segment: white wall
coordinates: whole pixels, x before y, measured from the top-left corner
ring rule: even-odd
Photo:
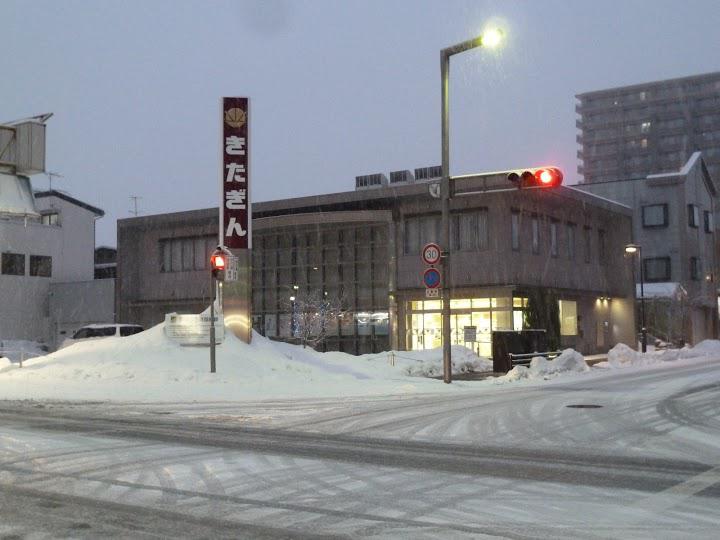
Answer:
[[[95,223],[96,215],[91,211],[56,197],[50,196],[36,199],[36,207],[38,211],[58,210],[60,214],[59,219],[62,233],[58,240],[61,256],[57,260],[57,264],[53,260],[53,281],[67,282],[92,280],[94,275]]]
[[[44,226],[36,222],[4,219],[0,221],[0,253],[5,252],[21,253],[25,255],[25,276],[0,275],[0,339],[21,339],[46,342],[50,339],[49,324],[49,291],[52,278],[29,276],[29,255],[38,255],[51,256],[53,260],[53,274],[56,261],[60,255],[60,240],[62,233],[59,227]]]

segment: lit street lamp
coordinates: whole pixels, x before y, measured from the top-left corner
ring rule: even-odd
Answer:
[[[644,281],[641,246],[634,244],[628,244],[625,248],[625,253],[633,256],[637,255],[639,264],[640,289],[641,311],[641,349],[644,354],[647,350],[647,332],[645,318],[644,287]]]
[[[443,382],[450,383],[452,379],[451,358],[450,296],[449,282],[450,270],[450,200],[452,196],[452,190],[449,174],[449,62],[451,56],[478,47],[494,48],[501,43],[503,35],[499,30],[493,29],[485,32],[480,36],[441,50],[441,98],[442,102],[441,111],[441,198],[442,202],[441,231],[442,256],[441,261],[441,268],[444,281],[442,288]]]

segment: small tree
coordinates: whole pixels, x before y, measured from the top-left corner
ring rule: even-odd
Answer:
[[[314,289],[302,292],[297,292],[293,300],[286,301],[283,306],[291,315],[291,336],[299,339],[304,348],[308,345],[314,348],[325,340],[331,327],[337,325],[347,311],[341,298],[336,296],[330,297],[326,294]]]
[[[527,308],[524,314],[524,327],[528,329],[546,329],[547,343],[548,350],[557,350],[560,346],[560,328],[559,305],[557,296],[553,291],[542,288],[535,288],[529,291]]]

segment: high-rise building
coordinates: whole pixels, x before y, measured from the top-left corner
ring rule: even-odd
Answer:
[[[716,181],[720,180],[720,72],[577,94],[576,112],[580,115],[576,126],[582,131],[576,138],[582,149],[577,152],[581,163],[577,169],[584,179],[584,183],[603,182],[644,177],[648,175],[676,171],[681,168],[695,151],[701,151],[711,177]]]

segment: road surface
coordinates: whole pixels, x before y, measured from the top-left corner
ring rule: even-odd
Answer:
[[[332,538],[716,538],[720,520],[720,362],[697,361],[689,365],[649,370],[631,370],[548,381],[538,385],[505,386],[469,393],[396,397],[197,404],[144,404],[0,402],[0,538]]]

